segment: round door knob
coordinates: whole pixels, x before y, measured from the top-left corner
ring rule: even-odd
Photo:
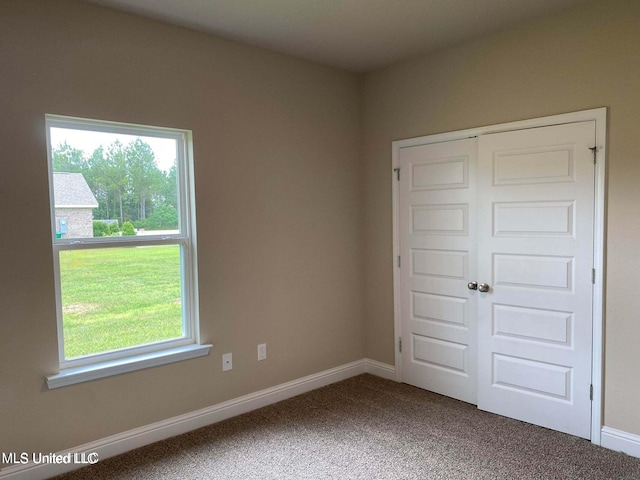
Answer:
[[[487,284],[483,283],[478,286],[478,290],[483,293],[485,293],[489,291],[490,290],[490,286]]]
[[[469,283],[468,284],[467,286],[469,290],[476,290],[478,289],[478,285],[477,282],[474,281]]]

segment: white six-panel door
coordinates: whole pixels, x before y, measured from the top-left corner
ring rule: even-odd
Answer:
[[[397,162],[401,172],[398,190],[399,288],[400,330],[402,334],[401,378],[404,382],[475,404],[489,411],[586,438],[590,437],[591,403],[589,396],[591,373],[594,176],[592,148],[595,142],[594,121],[484,135],[469,139],[399,148]],[[470,281],[482,285],[478,291],[467,288]]]

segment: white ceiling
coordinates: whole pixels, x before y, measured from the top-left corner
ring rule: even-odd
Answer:
[[[589,0],[85,0],[90,2],[210,33],[223,37],[351,71],[363,72],[382,67],[462,41],[478,37],[563,10]]]

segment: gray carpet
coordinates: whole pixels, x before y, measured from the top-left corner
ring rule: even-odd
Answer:
[[[111,458],[89,467],[61,476],[58,480],[95,479],[231,479],[511,479],[640,479],[640,459],[594,446],[588,441],[477,410],[474,406],[416,388],[367,375],[361,375],[238,417]]]

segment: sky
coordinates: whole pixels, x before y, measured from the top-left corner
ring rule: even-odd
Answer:
[[[101,145],[106,149],[112,143],[118,139],[124,146],[139,137],[150,146],[154,153],[157,167],[166,172],[174,165],[176,157],[176,141],[172,139],[129,135],[99,132],[52,127],[50,130],[50,136],[53,149],[66,141],[70,146],[84,151],[88,157]]]

